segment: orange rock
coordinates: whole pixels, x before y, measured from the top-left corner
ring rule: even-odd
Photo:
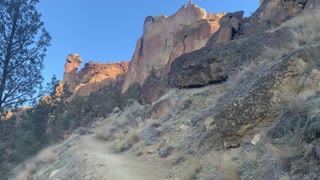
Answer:
[[[116,80],[118,75],[122,75],[127,72],[129,63],[124,61],[116,63],[96,63],[91,61],[85,64],[84,68],[77,72],[82,62],[81,57],[77,54],[70,54],[67,58],[67,62],[65,66],[64,80],[62,81],[69,85],[69,91],[73,94],[67,101],[71,100],[77,96],[87,96],[91,93],[96,91],[104,87],[114,80]]]
[[[69,91],[72,92],[72,91],[75,87],[78,81],[77,77],[77,73],[78,69],[81,65],[82,61],[81,57],[77,54],[73,53],[74,54],[69,54],[67,57],[65,65],[65,71],[64,75],[63,80],[69,87]]]
[[[111,82],[111,81],[116,79],[118,75],[122,75],[127,72],[129,63],[122,61],[124,62],[114,63],[105,63],[107,64],[100,63],[96,63],[92,62],[86,63],[84,68],[80,70],[78,74],[79,82],[75,88],[73,94],[76,95],[82,96],[86,96],[90,95],[90,93],[94,92],[104,87]]]
[[[204,47],[212,34],[218,30],[219,26],[219,22],[221,15],[208,14],[205,10],[190,2],[187,5],[182,7],[173,15],[169,17],[163,15],[154,17],[150,16],[146,17],[144,25],[143,36],[137,42],[135,51],[129,66],[128,72],[126,75],[123,88],[123,92],[127,90],[131,85],[137,82],[142,84],[153,68],[156,70],[162,69],[166,69],[165,72],[168,72],[170,65],[178,56]]]

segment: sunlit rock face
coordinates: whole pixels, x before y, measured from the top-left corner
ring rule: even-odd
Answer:
[[[170,64],[180,55],[199,49],[205,46],[211,35],[219,29],[219,20],[225,14],[219,14],[215,15],[208,12],[189,1],[188,5],[183,6],[173,15],[169,17],[163,15],[154,17],[149,16],[145,19],[143,36],[137,41],[135,51],[129,66],[128,72],[125,78],[123,89],[125,91],[134,83],[139,82],[141,85],[152,69],[157,70],[161,69],[165,72],[168,72],[170,68]]]
[[[90,95],[90,93],[94,92],[106,86],[113,81],[116,80],[119,75],[123,75],[127,72],[129,63],[124,61],[115,63],[96,63],[91,61],[85,64],[84,68],[82,68],[78,73],[78,70],[81,65],[82,61],[81,57],[77,54],[71,54],[67,56],[67,61],[65,65],[65,70],[63,82],[68,85],[68,89],[72,94],[68,100],[72,100],[75,96],[85,96]]]
[[[67,57],[66,61],[67,61],[65,65],[66,71],[66,73],[70,73],[72,71],[76,69],[77,70],[81,65],[82,61],[81,57],[77,54],[73,53],[74,54],[69,54]]]
[[[69,90],[72,91],[75,87],[77,83],[78,79],[77,78],[77,72],[82,63],[82,61],[81,57],[77,54],[73,53],[74,54],[69,54],[66,59],[65,68],[65,72],[63,78],[65,83],[67,83],[69,87]]]
[[[90,93],[94,92],[104,87],[113,81],[116,80],[119,75],[122,75],[127,72],[129,63],[122,61],[124,62],[112,63],[98,63],[92,62],[86,63],[84,68],[79,71],[78,75],[79,81],[77,85],[73,91],[73,96],[77,95],[80,96],[86,96],[90,95]]]

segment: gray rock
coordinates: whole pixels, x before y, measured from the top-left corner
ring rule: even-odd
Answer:
[[[235,40],[225,43],[209,46],[205,48],[189,53],[183,55],[179,57],[172,63],[171,68],[168,74],[168,82],[171,87],[186,88],[199,87],[225,81],[234,71],[236,69],[246,64],[249,64],[253,61],[259,61],[263,55],[264,51],[269,47],[276,48],[284,48],[289,47],[292,42],[293,44],[293,36],[289,28],[283,28],[273,32],[267,32],[249,37],[244,39]]]
[[[112,114],[116,114],[121,112],[120,108],[119,107],[115,107],[112,112]]]
[[[254,127],[261,122],[266,120],[275,119],[279,114],[279,103],[283,100],[279,98],[282,91],[283,85],[290,87],[293,87],[295,82],[305,73],[307,67],[306,62],[312,61],[320,58],[320,53],[316,53],[320,51],[320,45],[303,48],[291,53],[291,54],[281,59],[276,63],[271,63],[262,67],[255,72],[259,72],[259,74],[254,74],[248,78],[236,88],[223,96],[217,103],[219,105],[212,109],[213,118],[217,127],[217,131],[223,134],[225,142],[230,145],[241,143],[240,139]]]
[[[236,17],[232,17],[230,20],[230,22],[234,30],[238,31],[239,30],[240,20]]]
[[[89,130],[88,132],[88,128],[84,127],[81,127],[77,128],[78,129],[74,132],[79,135],[84,135],[88,134]]]
[[[159,152],[159,156],[162,158],[164,158],[170,155],[171,153],[174,149],[173,147],[169,146],[161,148],[160,148]]]

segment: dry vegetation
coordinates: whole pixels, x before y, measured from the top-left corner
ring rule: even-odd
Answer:
[[[113,149],[115,153],[119,153],[132,150],[137,156],[143,156],[169,164],[170,171],[166,172],[167,179],[173,178],[177,174],[184,179],[221,179],[226,180],[249,179],[285,179],[289,177],[300,179],[304,178],[305,174],[310,178],[319,176],[320,146],[320,112],[319,108],[320,102],[318,82],[317,76],[318,70],[306,71],[300,82],[294,82],[289,86],[285,84],[281,90],[280,104],[282,112],[274,126],[261,129],[261,137],[257,140],[256,144],[244,143],[234,151],[225,150],[213,151],[211,147],[206,149],[208,144],[203,145],[207,137],[206,131],[209,124],[213,124],[214,120],[210,122],[202,122],[210,115],[208,107],[216,106],[216,97],[221,97],[222,91],[231,90],[238,87],[249,77],[253,75],[271,59],[278,59],[286,55],[293,49],[266,49],[264,60],[255,61],[240,68],[229,82],[228,89],[221,90],[221,86],[206,87],[195,90],[172,90],[161,99],[170,99],[175,105],[156,119],[149,119],[147,115],[157,102],[150,106],[143,106],[131,99],[125,106],[123,100],[99,107],[97,113],[104,118],[102,123],[94,131],[96,138],[103,141],[110,141],[114,143]],[[80,109],[65,113],[64,107],[55,112],[56,120],[57,134],[61,131],[61,126],[70,126],[87,125],[96,118],[92,109],[94,103],[105,104],[104,99],[110,94],[115,98],[120,92],[118,91],[103,95],[103,91],[92,95],[88,98],[82,98],[67,107],[81,107]],[[320,12],[294,18],[277,28],[289,27],[297,40],[297,44],[293,44],[291,48],[298,48],[316,40],[319,36],[320,28]],[[35,170],[44,164],[53,162],[56,157],[56,151],[52,148],[48,148],[40,153],[26,164],[19,172],[16,179],[21,180],[31,180]],[[111,109],[119,105],[123,111]],[[319,62],[308,62],[311,67]],[[79,122],[76,121],[76,116],[80,118]],[[107,113],[103,112],[107,107]],[[98,102],[94,101],[100,98]]]
[[[97,128],[94,132],[96,138],[105,141],[114,141],[114,146],[113,148],[114,152],[119,153],[131,149],[134,145],[140,141],[139,133],[138,131],[139,127],[142,122],[140,118],[141,118],[143,106],[142,106],[137,102],[133,100],[130,100],[127,107],[125,112],[123,113],[116,112],[112,113],[111,117],[106,119],[107,121],[102,125]]]
[[[203,167],[201,163],[202,162],[196,161],[192,161],[191,163],[190,161],[190,166],[187,166],[189,167],[185,170],[185,174],[183,175],[183,179],[189,180],[193,180],[197,178],[197,176]]]
[[[296,40],[296,44],[292,44],[291,46],[292,48],[296,48],[309,43],[312,42],[318,41],[320,37],[318,32],[320,31],[320,11],[318,10],[311,10],[313,11],[306,12],[302,15],[285,22],[280,26],[275,29],[271,30],[273,31],[285,27],[289,27],[292,33],[293,33]]]
[[[232,162],[232,157],[229,156],[231,155],[225,154],[217,156],[213,159],[214,166],[217,171],[217,174],[220,179],[229,180],[235,180],[239,179],[238,173],[237,170],[237,166],[233,160]]]
[[[57,157],[56,149],[54,146],[46,148],[38,153],[35,157],[30,160],[29,160],[21,167],[16,170],[16,177],[13,179],[20,180],[33,180],[33,175],[40,167],[53,162],[55,161]]]

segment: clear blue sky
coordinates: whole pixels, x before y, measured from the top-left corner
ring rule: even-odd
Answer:
[[[142,36],[144,19],[149,15],[155,16],[163,14],[170,16],[176,12],[183,4],[187,4],[188,0],[115,0],[41,0],[38,5],[38,9],[42,14],[42,19],[47,29],[53,38],[45,59],[45,69],[43,73],[48,80],[54,73],[60,81],[63,77],[65,58],[70,53],[78,53],[82,58],[84,63],[92,60],[98,62],[112,62],[124,60],[130,60],[134,51],[136,40]],[[247,17],[259,7],[259,0],[193,0],[193,2],[203,8],[208,12],[214,13],[225,12],[232,12],[240,10],[244,10]]]

